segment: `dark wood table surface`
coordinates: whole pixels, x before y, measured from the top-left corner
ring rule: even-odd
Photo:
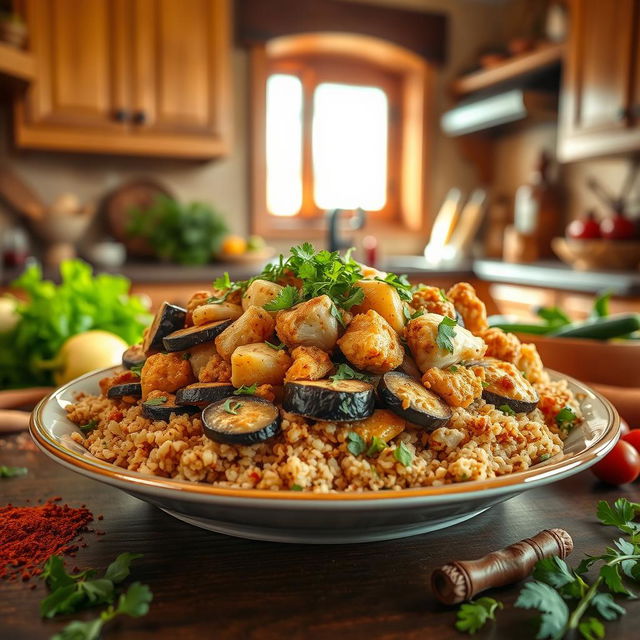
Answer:
[[[244,638],[252,639],[333,638],[393,638],[450,640],[469,637],[454,630],[455,609],[437,604],[429,590],[430,571],[448,560],[476,558],[546,528],[565,527],[574,538],[575,550],[569,561],[576,565],[584,553],[600,553],[617,532],[598,524],[595,517],[596,501],[624,496],[640,502],[640,483],[616,489],[601,485],[590,472],[518,496],[461,525],[429,534],[387,542],[333,546],[276,544],[238,539],[194,528],[124,493],[63,469],[39,452],[8,449],[6,445],[0,448],[0,464],[28,466],[27,477],[0,480],[1,504],[21,505],[58,495],[71,506],[87,505],[95,515],[104,514],[104,520],[94,524],[106,535],[85,534],[88,545],[67,566],[104,568],[117,554],[127,551],[146,554],[133,566],[132,579],[148,584],[155,596],[148,616],[137,619],[124,617],[110,624],[103,635],[106,640]],[[32,591],[27,584],[0,581],[0,639],[5,640],[47,639],[65,625],[65,619],[44,622],[39,619],[38,606],[46,591],[40,579]],[[513,607],[520,584],[487,592],[506,604],[496,623],[490,624],[474,638],[533,640],[532,613]],[[607,623],[607,638],[630,639],[640,637],[640,600],[625,603],[629,613],[618,622]],[[96,613],[91,612],[75,618],[92,618]]]

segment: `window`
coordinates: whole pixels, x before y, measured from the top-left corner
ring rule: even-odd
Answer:
[[[426,158],[424,139],[428,83],[428,63],[394,45],[362,36],[326,35],[303,35],[279,38],[254,48],[252,53],[253,155],[253,228],[262,235],[287,237],[307,230],[313,235],[324,228],[323,215],[326,210],[362,208],[369,212],[370,221],[417,230],[423,226]]]

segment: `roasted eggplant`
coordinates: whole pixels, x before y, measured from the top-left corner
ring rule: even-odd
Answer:
[[[163,338],[164,349],[169,352],[182,351],[197,345],[213,341],[223,331],[232,324],[232,320],[224,320],[197,326],[193,326],[175,331]]]
[[[126,369],[130,369],[144,365],[146,358],[142,344],[138,344],[130,347],[123,353],[122,360],[122,364]]]
[[[517,413],[529,413],[537,407],[539,400],[539,394],[514,364],[490,358],[472,364],[483,366],[485,370],[484,388],[482,394],[484,400],[498,408],[506,405]]]
[[[445,425],[453,415],[450,408],[439,396],[425,388],[420,381],[399,371],[393,371],[385,374],[379,383],[378,392],[382,401],[386,407],[404,419],[425,429],[432,430]]]
[[[235,388],[233,385],[226,383],[194,383],[178,390],[176,394],[176,403],[183,405],[206,405],[216,402],[234,394]]]
[[[163,341],[164,337],[183,328],[185,323],[186,315],[186,309],[171,304],[165,301],[158,310],[151,325],[146,334],[143,343],[143,350],[146,355],[164,350]]]
[[[316,420],[335,422],[347,422],[367,418],[373,414],[375,407],[375,397],[374,386],[361,380],[343,380],[295,381],[286,383],[284,387],[283,407],[286,411]]]
[[[165,396],[165,400],[161,402],[162,397],[153,398],[142,403],[142,412],[144,416],[150,419],[155,420],[169,421],[172,413],[179,414],[194,414],[200,411],[200,407],[188,405],[177,405],[173,397]]]
[[[127,396],[138,398],[142,396],[142,385],[139,383],[126,383],[115,385],[109,388],[107,393],[107,397],[112,398],[121,398]]]
[[[236,445],[251,445],[263,442],[276,435],[280,429],[280,416],[278,408],[272,403],[264,399],[253,396],[242,395],[220,400],[207,406],[202,413],[203,427],[205,435],[212,440],[222,443]]]

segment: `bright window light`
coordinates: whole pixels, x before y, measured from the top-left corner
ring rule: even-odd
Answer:
[[[266,129],[266,147],[267,207],[272,214],[278,216],[295,216],[302,206],[302,83],[295,75],[273,74],[267,80]]]
[[[386,200],[388,128],[388,98],[380,88],[331,83],[318,84],[314,97],[314,109],[312,137],[314,184],[314,200],[320,209],[351,209],[359,207],[373,212],[384,207]]]

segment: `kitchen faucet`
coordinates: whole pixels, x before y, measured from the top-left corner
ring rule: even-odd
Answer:
[[[335,209],[325,212],[328,219],[328,247],[329,251],[337,251],[351,247],[353,243],[351,239],[341,238],[339,232],[339,227],[340,219],[345,211],[341,209]],[[354,215],[349,218],[349,227],[354,230],[358,230],[364,227],[366,220],[366,212],[361,208],[357,208]]]

